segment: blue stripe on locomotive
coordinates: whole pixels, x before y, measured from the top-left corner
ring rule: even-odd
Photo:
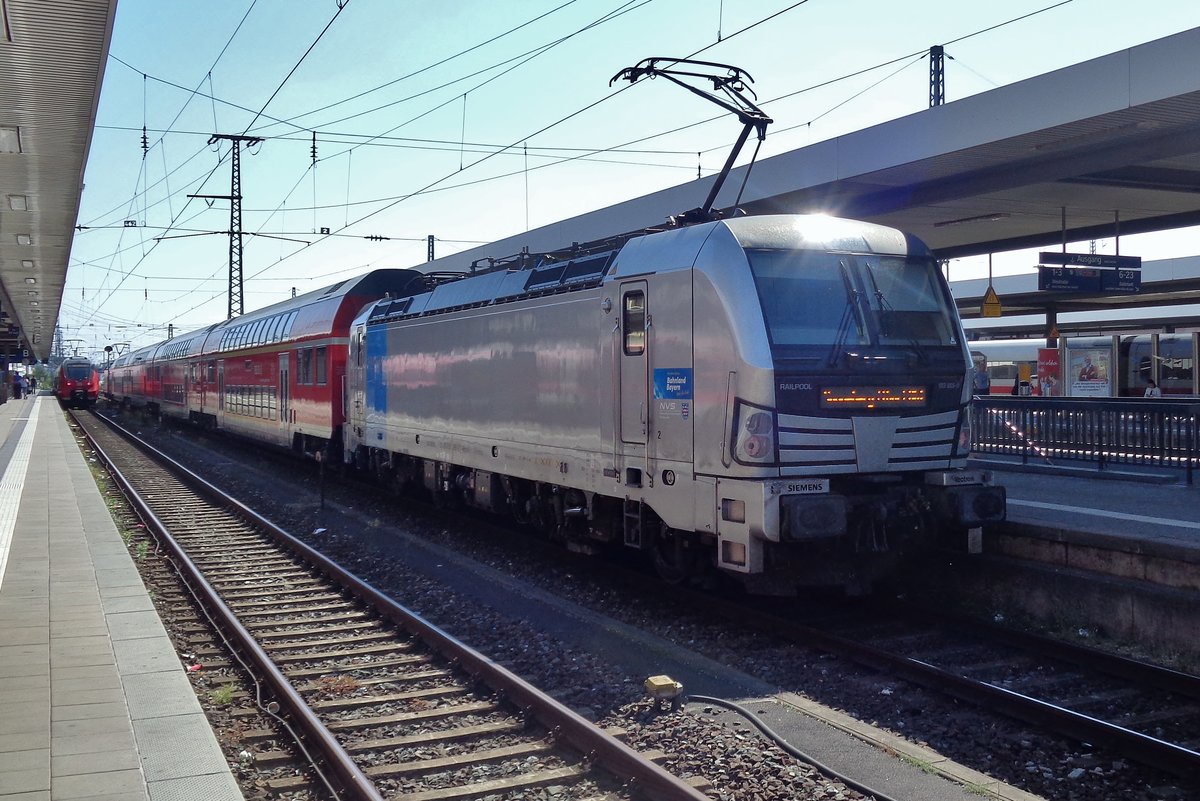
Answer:
[[[387,330],[385,326],[368,326],[364,337],[366,350],[365,373],[366,385],[365,389],[368,421],[382,423],[386,419],[387,403],[387,384],[384,378],[384,359],[387,353]]]

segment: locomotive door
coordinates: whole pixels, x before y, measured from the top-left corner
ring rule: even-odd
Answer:
[[[279,358],[279,378],[277,391],[279,415],[279,428],[280,442],[285,445],[290,444],[291,438],[290,434],[291,420],[289,353],[280,353]]]
[[[619,392],[620,441],[635,448],[623,448],[627,455],[644,455],[648,438],[650,409],[649,392],[649,339],[650,317],[647,306],[647,285],[644,280],[622,284],[620,297]]]

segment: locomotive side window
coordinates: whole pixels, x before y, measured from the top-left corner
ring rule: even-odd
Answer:
[[[625,355],[635,356],[643,353],[645,349],[646,335],[646,312],[645,297],[642,291],[628,293],[624,296],[622,324],[624,333],[624,351]]]
[[[316,384],[324,386],[327,382],[326,347],[319,347],[315,349],[315,376]]]

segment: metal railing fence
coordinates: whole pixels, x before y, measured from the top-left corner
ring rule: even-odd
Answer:
[[[1121,464],[1182,469],[1190,486],[1200,452],[1200,398],[1146,400],[1119,398],[1088,399],[995,396],[975,398],[972,403],[972,428],[973,452],[1018,456],[1026,463],[1032,460],[1049,463],[1064,459],[1096,462],[1100,470],[1111,464]]]

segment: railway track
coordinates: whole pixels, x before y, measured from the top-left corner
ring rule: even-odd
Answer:
[[[1084,743],[1104,747],[1138,763],[1191,779],[1200,778],[1200,677],[1065,642],[915,608],[871,604],[858,612],[810,618],[809,624],[796,622],[802,615],[783,617],[761,609],[748,616],[744,605],[714,599],[708,602],[709,611],[754,627],[765,634],[839,655],[930,689]]]
[[[127,433],[91,414],[75,414],[75,420],[162,545],[169,550],[180,574],[287,716],[324,777],[346,799],[406,798],[415,801],[447,801],[482,797],[515,798],[535,787],[555,787],[555,797],[575,799],[648,799],[652,801],[700,801],[707,797],[509,672],[423,620],[160,453],[132,445]]]

